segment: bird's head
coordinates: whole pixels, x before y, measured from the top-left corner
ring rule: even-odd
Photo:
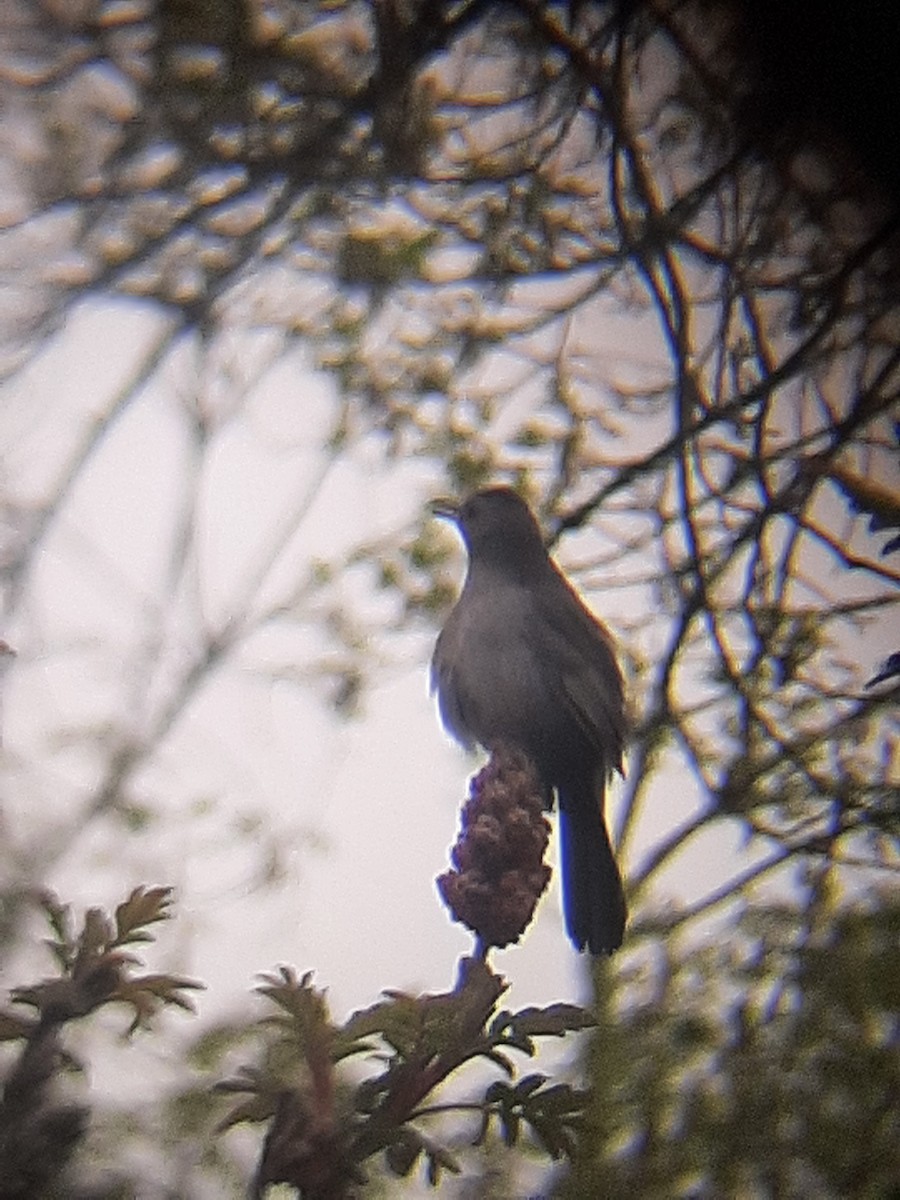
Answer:
[[[430,509],[436,516],[452,520],[458,527],[468,550],[470,561],[490,563],[511,563],[519,566],[533,560],[543,562],[547,557],[540,529],[534,516],[525,501],[510,487],[498,486],[477,490],[460,503],[442,499],[433,502]]]

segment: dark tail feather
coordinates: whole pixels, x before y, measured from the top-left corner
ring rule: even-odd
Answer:
[[[621,878],[611,848],[597,796],[575,796],[570,793],[559,797],[559,820],[561,852],[563,903],[567,933],[578,950],[588,949],[592,955],[609,955],[622,944],[627,913]]]

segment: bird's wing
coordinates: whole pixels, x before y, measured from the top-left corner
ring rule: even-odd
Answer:
[[[622,678],[609,640],[603,628],[564,579],[559,575],[559,583],[566,593],[565,601],[561,593],[551,598],[553,602],[541,605],[541,618],[553,648],[552,661],[560,663],[559,685],[567,707],[589,741],[595,748],[607,771],[621,770],[626,728]]]

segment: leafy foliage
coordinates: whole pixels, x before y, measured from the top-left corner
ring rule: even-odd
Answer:
[[[897,1053],[900,972],[893,948],[900,933],[900,915],[895,896],[875,893],[867,904],[847,907],[836,893],[834,871],[812,873],[805,890],[806,905],[772,904],[745,910],[728,937],[679,954],[674,947],[624,974],[621,999],[611,994],[592,1049],[594,1078],[605,1081],[593,1095],[583,1145],[587,1150],[563,1191],[564,1196],[634,1194],[649,1198],[768,1193],[877,1197],[891,1195],[900,1167],[900,1123],[894,1099],[900,1079]]]
[[[128,1033],[150,1026],[153,1016],[164,1006],[174,1006],[193,1012],[193,1004],[186,993],[202,985],[187,979],[159,974],[136,975],[130,970],[141,963],[138,957],[123,947],[155,940],[147,927],[168,918],[172,897],[170,888],[140,886],[117,908],[112,919],[99,908],[88,909],[80,933],[73,933],[71,910],[48,894],[42,897],[42,906],[55,937],[47,942],[60,970],[59,977],[30,987],[16,988],[11,994],[12,1001],[35,1008],[40,1022],[58,1024],[86,1015],[105,1004],[121,1003],[134,1010]]]
[[[139,958],[122,947],[154,941],[148,927],[170,917],[171,888],[137,887],[111,917],[98,908],[88,909],[81,930],[75,934],[71,909],[46,893],[40,903],[54,936],[47,943],[57,965],[59,975],[32,986],[12,989],[11,1002],[35,1009],[34,1019],[25,1019],[10,1011],[0,1013],[0,1039],[23,1042],[21,1053],[7,1072],[0,1101],[0,1191],[7,1200],[22,1200],[59,1193],[60,1180],[86,1130],[88,1109],[55,1097],[57,1074],[74,1063],[65,1052],[62,1037],[65,1026],[108,1004],[124,1004],[134,1011],[128,1034],[150,1027],[152,1018],[167,1005],[193,1011],[188,992],[202,986],[194,981],[164,974],[135,974]]]
[[[393,1175],[407,1176],[422,1158],[428,1182],[436,1186],[444,1170],[457,1174],[461,1168],[450,1148],[425,1135],[421,1125],[434,1117],[459,1111],[482,1116],[474,1144],[483,1142],[493,1121],[499,1122],[504,1142],[515,1146],[524,1124],[550,1157],[572,1156],[575,1146],[574,1133],[588,1094],[561,1082],[545,1088],[545,1076],[532,1074],[513,1085],[492,1082],[481,1101],[426,1103],[434,1092],[466,1065],[484,1058],[513,1080],[516,1071],[509,1051],[533,1056],[536,1038],[563,1035],[593,1026],[593,1016],[577,1006],[560,1004],[512,1013],[495,1009],[507,985],[478,958],[462,961],[458,983],[453,992],[416,996],[397,993],[352,1016],[340,1028],[330,1022],[322,993],[313,988],[309,973],[300,979],[284,967],[257,989],[279,1010],[261,1023],[267,1031],[263,1066],[245,1068],[217,1088],[243,1097],[220,1123],[223,1130],[243,1122],[270,1122],[255,1185],[260,1192],[273,1182],[289,1182],[304,1195],[344,1195],[342,1189],[365,1178],[361,1165],[378,1152]],[[339,1080],[334,1067],[345,1059],[360,1054],[384,1065],[357,1084]]]

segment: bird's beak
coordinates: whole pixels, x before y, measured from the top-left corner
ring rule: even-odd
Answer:
[[[444,519],[448,519],[452,521],[457,521],[459,514],[459,507],[458,503],[448,498],[441,497],[431,501],[428,506],[432,515]]]

